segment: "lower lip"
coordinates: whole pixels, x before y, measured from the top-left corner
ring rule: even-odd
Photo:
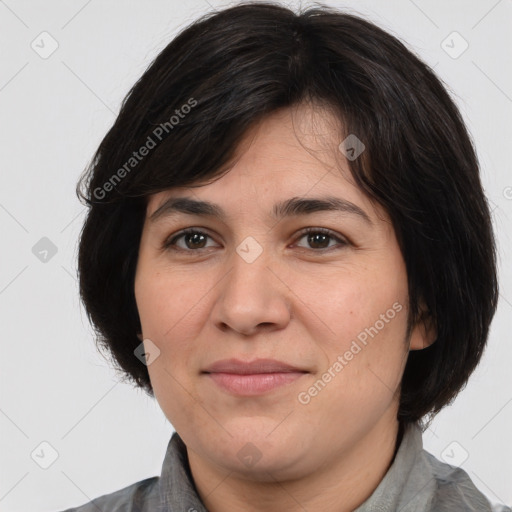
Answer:
[[[270,391],[294,381],[301,377],[305,373],[301,372],[279,372],[275,373],[255,374],[246,375],[225,373],[211,373],[207,374],[219,387],[231,393],[244,396],[252,396],[261,394]]]

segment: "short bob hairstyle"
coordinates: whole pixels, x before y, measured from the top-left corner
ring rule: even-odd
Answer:
[[[205,184],[227,173],[236,148],[249,127],[277,109],[306,103],[324,105],[343,123],[339,142],[354,133],[367,149],[356,159],[347,159],[355,183],[372,200],[381,205],[390,216],[406,266],[410,304],[408,321],[409,329],[418,322],[431,321],[437,328],[437,340],[424,350],[410,351],[402,381],[398,417],[401,425],[434,415],[457,396],[480,361],[497,304],[498,290],[495,242],[489,206],[483,191],[475,149],[460,114],[441,81],[433,71],[396,38],[365,19],[319,4],[297,14],[277,3],[247,2],[205,15],[182,31],[162,50],[125,97],[115,123],[107,133],[77,185],[77,194],[89,210],[80,236],[78,254],[80,296],[95,330],[97,347],[108,354],[119,373],[154,397],[147,368],[133,353],[140,344],[141,327],[134,295],[134,278],[148,195],[170,188]]]

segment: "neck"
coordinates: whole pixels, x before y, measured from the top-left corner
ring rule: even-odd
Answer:
[[[314,511],[331,512],[352,512],[370,497],[385,475],[393,462],[403,435],[403,429],[399,427],[399,422],[395,419],[375,426],[341,457],[295,480],[267,482],[257,482],[239,478],[234,473],[221,469],[206,462],[193,452],[188,450],[189,463],[198,494],[210,512],[224,512],[228,510],[235,512],[274,512],[285,510],[292,512]]]

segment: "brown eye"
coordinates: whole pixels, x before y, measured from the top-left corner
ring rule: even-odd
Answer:
[[[337,236],[334,232],[324,228],[308,228],[303,231],[299,239],[307,237],[307,242],[310,246],[311,249],[320,251],[323,249],[330,249],[334,246],[329,247],[330,240],[334,240],[338,242],[337,246],[338,245],[345,246],[349,244],[346,241]]]
[[[198,252],[212,246],[207,246],[207,240],[213,238],[203,231],[193,228],[189,228],[170,237],[163,243],[162,248],[166,250],[172,250],[188,252]],[[338,247],[339,248],[349,245],[347,241],[339,237],[332,231],[325,228],[307,228],[301,232],[299,239],[307,238],[308,247],[305,248],[316,252],[320,252]],[[333,245],[329,245],[333,241],[338,242]]]
[[[201,231],[193,229],[188,229],[183,231],[169,239],[164,242],[163,248],[168,249],[184,250],[185,251],[189,250],[191,251],[208,248],[205,245],[207,239],[211,237],[207,234]],[[177,240],[183,239],[185,246],[177,245]]]

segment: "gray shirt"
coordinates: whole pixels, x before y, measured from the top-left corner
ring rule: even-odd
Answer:
[[[422,432],[418,424],[410,424],[405,430],[401,443],[392,464],[380,483],[368,499],[353,512],[512,512],[511,508],[501,505],[492,506],[486,498],[474,485],[465,471],[442,462],[423,449]],[[170,439],[164,460],[160,477],[152,477],[135,483],[118,491],[99,497],[90,502],[76,508],[71,508],[62,512],[162,512],[166,511],[179,512],[208,512],[197,493],[188,462],[186,447],[179,435],[175,432]]]

